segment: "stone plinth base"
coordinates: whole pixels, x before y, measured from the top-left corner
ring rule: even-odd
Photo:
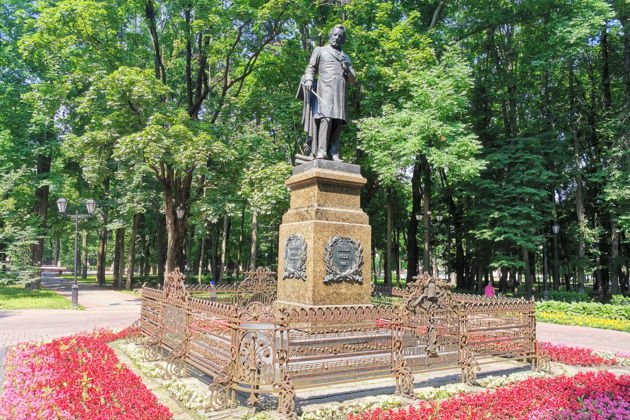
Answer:
[[[343,308],[348,305],[337,304],[339,305],[313,305],[277,300],[273,301],[273,307],[282,307],[290,309],[302,309],[300,308],[309,309],[328,309]],[[370,303],[368,304],[353,304],[352,306],[355,308],[372,308],[375,306]]]
[[[369,304],[371,291],[371,229],[367,216],[360,207],[360,190],[367,180],[360,175],[360,166],[324,160],[314,160],[294,168],[293,175],[285,182],[291,190],[290,208],[283,217],[279,232],[278,301],[308,305],[330,305]]]

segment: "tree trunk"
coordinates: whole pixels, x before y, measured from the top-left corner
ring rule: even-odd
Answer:
[[[124,241],[126,233],[126,229],[123,228],[121,239],[121,243],[119,248],[120,256],[120,262],[118,268],[118,280],[119,278],[118,287],[119,289],[123,287],[123,282],[125,278],[125,270],[126,266],[125,255],[125,243]]]
[[[139,244],[141,250],[140,254],[139,275],[142,281],[146,281],[146,278],[148,274],[148,263],[147,263],[149,248],[146,244],[146,237],[144,234],[139,235],[140,246]]]
[[[98,243],[96,267],[96,274],[97,282],[100,286],[104,286],[106,282],[106,270],[107,246],[108,232],[107,228],[109,212],[106,206],[101,209],[102,220],[100,221],[102,228],[98,233]],[[109,177],[104,179],[103,188],[103,197],[107,198],[109,194],[109,183],[110,185]]]
[[[517,285],[516,268],[512,266],[509,270],[509,283],[511,286],[512,293],[515,293],[517,289]]]
[[[609,64],[609,46],[608,41],[607,26],[608,22],[606,22],[602,31],[601,43],[602,53],[602,80],[603,102],[605,110],[610,110],[612,103],[611,84]]]
[[[585,250],[585,214],[582,177],[579,171],[576,175],[576,209],[578,225],[578,255],[579,259],[578,264],[578,270],[577,274],[578,278],[578,293],[584,293],[585,277],[584,262],[586,253]],[[578,163],[578,156],[576,153],[576,163]]]
[[[131,290],[134,276],[135,265],[136,245],[136,239],[137,235],[138,227],[140,220],[141,214],[137,212],[133,217],[131,234],[130,235],[128,248],[129,250],[128,261],[127,265],[128,269],[126,281],[126,290]]]
[[[618,273],[619,245],[619,236],[617,230],[615,217],[611,215],[611,250],[609,262],[610,283],[611,287],[611,294],[615,295],[620,293]]]
[[[372,278],[376,281],[378,278],[378,268],[376,259],[377,255],[376,249],[372,243]]]
[[[391,196],[389,193],[388,195],[386,207],[386,239],[385,262],[385,270],[384,281],[386,286],[392,286],[392,222],[392,211]]]
[[[83,279],[87,279],[88,265],[88,233],[87,231],[83,233],[82,240],[82,263],[81,278]]]
[[[221,249],[221,256],[220,269],[218,278],[218,282],[221,282],[223,277],[226,273],[228,260],[227,258],[229,237],[231,228],[231,220],[227,214],[225,214],[223,220],[223,233]]]
[[[197,275],[198,284],[202,284],[202,278],[204,269],[205,259],[205,249],[206,237],[205,232],[201,231],[201,239],[199,256],[198,267],[198,277]]]
[[[537,285],[538,279],[536,271],[536,260],[537,256],[535,252],[534,251],[530,251],[528,255],[529,257],[530,276],[532,281],[532,294],[533,292],[533,287],[537,287]]]
[[[531,272],[529,251],[527,247],[521,245],[521,255],[523,263],[523,271],[525,283],[525,291],[528,298],[532,296],[532,277]]]
[[[97,265],[96,269],[97,273],[97,282],[100,286],[104,286],[106,282],[106,273],[105,275],[106,267],[107,241],[108,235],[108,229],[103,229],[99,231],[98,236],[99,241],[98,245],[97,256]],[[106,214],[103,216],[106,218]],[[106,222],[103,224],[106,225]]]
[[[157,267],[156,271],[158,283],[162,286],[164,283],[165,259],[165,242],[164,238],[165,234],[165,222],[164,218],[159,211],[157,203],[153,202],[153,211],[155,220],[156,228],[156,261]]]
[[[397,286],[401,288],[401,282],[400,284],[401,278],[400,274],[401,270],[401,266],[400,243],[400,233],[398,229],[396,229],[395,232],[395,244],[396,266],[396,278]]]
[[[237,250],[237,258],[236,277],[238,278],[243,270],[242,257],[241,255],[242,251],[242,246],[244,238],[244,232],[245,210],[245,205],[243,205],[241,213],[241,221],[240,228],[238,245]]]
[[[58,236],[55,240],[54,250],[53,259],[53,265],[59,267],[60,251],[61,246],[59,237]]]
[[[422,196],[423,210],[424,236],[423,259],[423,270],[433,275],[433,268],[431,262],[431,195],[432,191],[431,176],[431,168],[424,154],[422,157],[422,175],[423,181]]]
[[[462,243],[462,212],[459,207],[455,202],[451,194],[446,195],[449,211],[453,218],[453,224],[455,240],[455,261],[456,283],[456,287],[460,288],[464,288],[465,284],[464,277],[464,255]],[[447,178],[446,173],[440,169],[439,174],[445,185],[447,182]],[[449,268],[448,273],[450,283],[450,272],[452,268],[449,260],[450,256],[447,251],[447,264]],[[451,232],[449,227],[449,231],[447,235],[447,249],[450,249]]]
[[[252,216],[252,225],[251,242],[250,249],[249,268],[252,272],[256,267],[256,262],[257,240],[257,231],[258,227],[257,220],[257,211],[253,209]]]
[[[455,234],[455,238],[456,256],[455,260],[456,282],[456,287],[460,288],[464,288],[467,286],[465,278],[465,256],[462,241],[462,235],[460,230],[456,226]]]
[[[187,225],[189,214],[189,209],[180,201],[175,205],[173,196],[169,188],[165,188],[164,195],[164,203],[166,223],[167,239],[166,264],[165,270],[167,274],[178,268],[183,272],[184,270],[184,246],[186,238]],[[177,217],[176,209],[181,206],[184,210],[182,219]]]
[[[185,239],[184,244],[185,244],[182,250],[182,259],[181,265],[183,272],[187,274],[190,270],[194,271],[194,268],[191,266],[194,259],[192,257],[192,248],[195,236],[194,229],[190,229],[192,230],[187,230]]]
[[[484,268],[482,262],[480,258],[478,258],[476,264],[477,268],[476,273],[477,271],[477,292],[480,294],[484,294],[484,278],[483,274]]]
[[[124,271],[124,244],[125,228],[124,227],[116,229],[115,234],[115,247],[114,251],[113,274],[114,278],[113,283],[113,289],[120,289],[122,284],[122,280]]]
[[[412,209],[408,219],[407,248],[407,283],[412,282],[414,277],[418,274],[418,246],[417,239],[418,221],[415,215],[419,214],[420,196],[420,176],[421,172],[420,161],[420,156],[417,156],[413,171],[411,183],[412,187]]]
[[[37,242],[31,246],[31,254],[32,264],[39,269],[32,284],[32,288],[37,289],[41,289],[41,267],[43,258],[45,237],[46,233],[48,210],[49,187],[48,183],[44,183],[35,190],[36,202],[35,212],[39,218],[39,228]],[[52,157],[39,155],[37,158],[37,172],[38,178],[41,182],[46,178],[50,172]]]
[[[144,229],[141,237],[142,243],[143,252],[142,265],[142,275],[143,281],[147,281],[150,273],[151,265],[151,247],[149,238],[147,235],[147,213],[143,213],[143,221]]]
[[[507,279],[509,271],[507,267],[501,267],[500,272],[501,270],[501,273],[499,283],[499,292],[504,294],[507,290],[508,285],[507,284]]]
[[[149,30],[151,37],[153,46],[154,64],[155,77],[160,80],[166,85],[166,73],[161,56],[161,50],[159,42],[157,25],[156,20],[157,22],[153,0],[148,0],[145,6],[145,16],[147,19]]]
[[[623,53],[624,69],[623,73],[624,77],[626,96],[626,107],[630,110],[630,12],[625,12],[624,10],[624,14],[620,13],[620,22],[622,26],[623,30],[623,41],[624,49]]]
[[[218,282],[218,261],[217,254],[218,240],[219,230],[218,223],[214,223],[212,227],[211,232],[211,237],[210,250],[211,254],[210,261],[210,269],[212,276],[213,281]]]
[[[581,170],[581,155],[579,141],[579,128],[575,121],[573,129],[574,161],[575,159],[576,173],[575,177],[576,187],[576,210],[578,225],[578,258],[577,269],[578,293],[584,293],[585,277],[584,267],[585,253],[585,223],[584,192]],[[574,87],[574,81],[575,77],[572,69],[570,67],[569,72],[569,89],[571,97],[571,110],[574,115],[574,118],[578,117],[576,101],[576,95]]]
[[[445,4],[445,0],[441,0],[434,11],[428,30],[429,31],[431,31],[436,25],[440,15],[440,13]]]

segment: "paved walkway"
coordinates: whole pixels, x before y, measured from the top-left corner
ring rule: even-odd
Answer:
[[[540,341],[547,341],[556,344],[562,344],[570,346],[585,347],[600,351],[619,352],[630,353],[630,332],[601,329],[586,327],[562,325],[543,323],[537,323],[537,339]]]
[[[79,304],[84,306],[86,310],[48,310],[44,309],[20,310],[6,310],[0,311],[0,347],[10,346],[25,341],[34,341],[59,337],[90,330],[97,328],[123,328],[132,324],[140,315],[140,299],[117,291],[105,289],[95,285],[87,284],[79,284]],[[72,282],[52,276],[43,276],[42,285],[47,288],[54,290],[70,299]]]

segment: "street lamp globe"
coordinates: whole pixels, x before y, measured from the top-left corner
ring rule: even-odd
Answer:
[[[88,199],[86,202],[86,206],[88,214],[92,215],[94,213],[97,204],[95,200],[91,199]]]
[[[436,214],[436,218],[438,222],[441,222],[442,221],[444,216],[442,214],[438,214],[437,216]]]
[[[183,219],[185,211],[185,209],[181,204],[176,210],[177,218],[179,219]]]
[[[66,210],[68,201],[65,198],[61,197],[56,202],[58,209],[59,213],[64,214]]]
[[[559,233],[560,229],[560,225],[557,221],[553,223],[552,227],[553,233],[557,235]]]

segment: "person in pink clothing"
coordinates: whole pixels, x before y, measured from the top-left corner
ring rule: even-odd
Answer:
[[[495,292],[493,287],[490,283],[485,287],[484,292],[485,296],[490,296],[494,297],[495,296]]]

